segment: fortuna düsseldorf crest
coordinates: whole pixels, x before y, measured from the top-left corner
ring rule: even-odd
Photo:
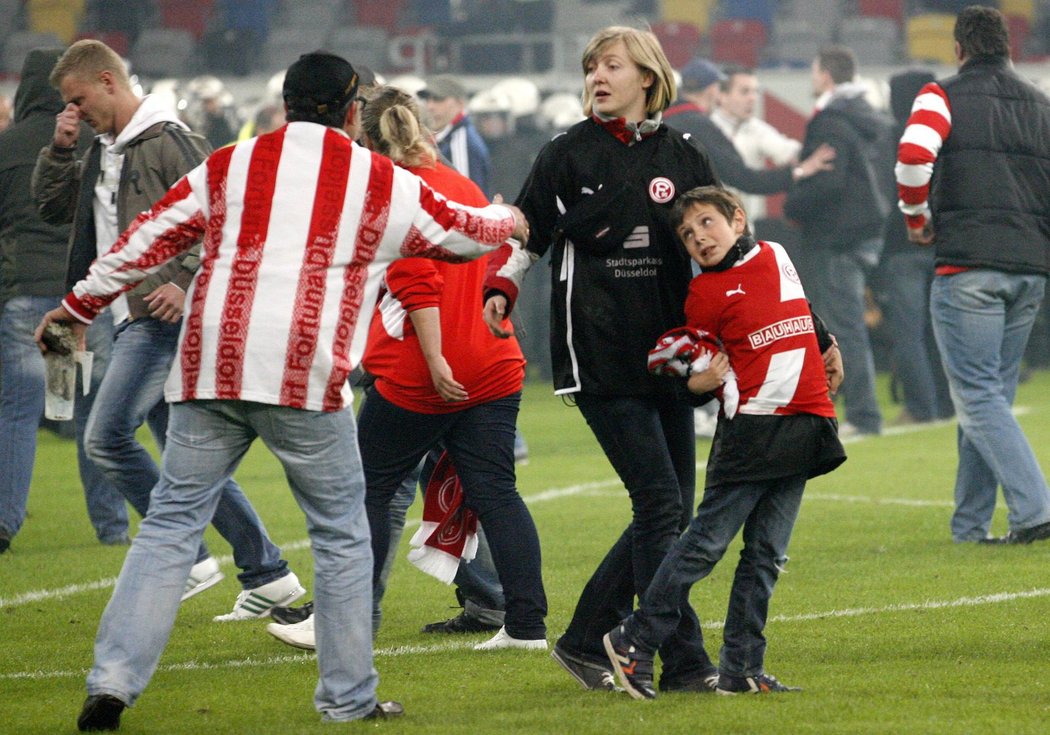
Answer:
[[[655,202],[659,204],[663,204],[672,200],[675,195],[675,188],[673,183],[666,177],[657,177],[652,179],[648,187],[650,198]]]

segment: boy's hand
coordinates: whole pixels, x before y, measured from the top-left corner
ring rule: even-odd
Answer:
[[[688,378],[687,387],[693,393],[699,395],[710,392],[721,386],[724,378],[730,367],[728,356],[723,352],[719,352],[712,357],[709,367],[702,371],[694,373]]]
[[[830,396],[834,397],[837,393],[838,389],[842,382],[844,377],[844,370],[841,355],[836,342],[823,353],[823,357],[826,374],[827,384]]]

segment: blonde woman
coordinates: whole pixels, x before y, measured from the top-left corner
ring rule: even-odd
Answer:
[[[692,407],[684,400],[685,388],[648,376],[647,352],[664,332],[684,322],[683,308],[691,274],[689,262],[668,221],[677,194],[699,186],[719,183],[706,156],[688,137],[662,125],[662,113],[677,95],[670,65],[653,33],[615,25],[597,32],[583,54],[585,119],[554,138],[540,153],[517,201],[532,226],[525,257],[513,256],[487,285],[486,318],[494,332],[504,333],[498,320],[511,310],[525,268],[549,250],[552,268],[552,363],[556,393],[575,402],[628,491],[633,518],[586,584],[568,628],[555,646],[552,656],[587,689],[612,689],[615,681],[601,639],[645,590],[663,558],[692,515],[695,480],[695,445]],[[697,618],[683,594],[681,625],[660,650],[663,663],[662,690],[709,691],[717,681],[717,671],[705,652]]]

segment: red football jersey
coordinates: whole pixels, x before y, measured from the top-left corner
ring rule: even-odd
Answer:
[[[836,416],[828,393],[825,371],[814,328],[812,313],[796,270],[784,248],[777,243],[760,242],[733,266],[721,272],[704,272],[692,279],[685,307],[688,326],[711,332],[719,337],[737,376],[740,395],[739,413],[754,415],[813,414],[828,417]]]

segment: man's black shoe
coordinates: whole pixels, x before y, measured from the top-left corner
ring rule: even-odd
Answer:
[[[94,731],[113,731],[119,728],[121,712],[128,706],[119,699],[110,695],[103,694],[101,695],[91,695],[87,697],[77,721],[78,729],[83,732]]]
[[[1029,544],[1033,542],[1050,538],[1050,522],[1046,522],[1029,528],[1008,532],[1004,539],[1004,543],[1011,544]]]
[[[450,619],[425,625],[420,631],[424,633],[439,634],[477,633],[482,632],[498,631],[502,626],[498,624],[487,623],[464,611]]]
[[[606,659],[600,659],[572,651],[562,646],[559,641],[554,646],[550,656],[581,684],[585,689],[611,691],[615,689],[615,676]]]
[[[759,694],[789,692],[799,692],[802,688],[786,686],[771,675],[763,673],[756,676],[746,677],[740,677],[721,674],[716,691],[721,695],[752,694]]]
[[[313,612],[313,600],[299,607],[274,607],[270,612],[270,617],[279,624],[284,625],[297,624],[307,619]]]
[[[655,699],[657,695],[653,683],[654,659],[653,654],[642,651],[629,639],[623,625],[619,625],[603,637],[603,643],[617,681],[634,699]]]
[[[404,708],[399,702],[393,701],[378,702],[376,706],[369,714],[365,715],[362,719],[366,720],[385,719],[397,717],[404,715]]]
[[[717,668],[712,668],[691,678],[670,681],[660,680],[660,692],[699,693],[711,693],[715,691],[719,680],[719,673]]]
[[[0,554],[5,552],[9,549],[11,538],[5,534],[0,533]]]

